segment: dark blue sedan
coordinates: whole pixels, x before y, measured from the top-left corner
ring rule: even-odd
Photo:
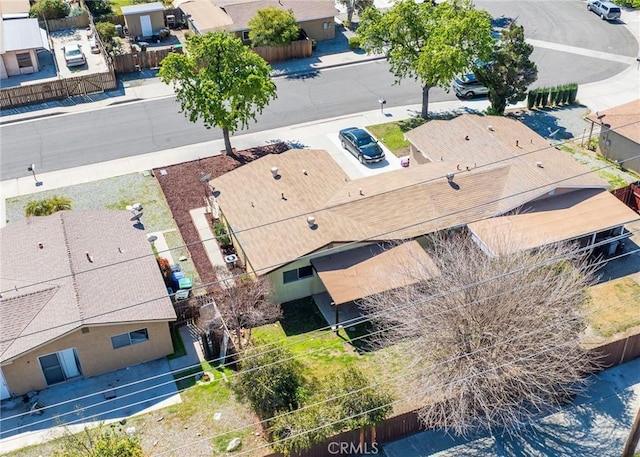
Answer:
[[[366,130],[354,127],[350,127],[339,131],[339,137],[342,147],[346,149],[350,152],[362,163],[375,163],[384,160],[385,155],[378,143]]]

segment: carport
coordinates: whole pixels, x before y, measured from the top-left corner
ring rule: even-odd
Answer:
[[[620,201],[608,191],[600,189],[584,189],[529,203],[517,214],[492,218],[468,224],[469,229],[475,242],[489,255],[502,255],[524,250],[528,250],[558,242],[578,240],[583,248],[611,236],[623,235],[624,225],[640,219],[640,215]]]
[[[316,300],[318,307],[329,324],[333,326],[341,322],[352,321],[354,315],[359,315],[355,301],[370,296],[414,284],[424,279],[438,274],[438,270],[430,257],[418,242],[414,240],[397,245],[383,244],[374,244],[363,246],[350,250],[312,259],[311,263],[321,280],[331,300]]]

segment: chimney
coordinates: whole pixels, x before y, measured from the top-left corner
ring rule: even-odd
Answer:
[[[271,168],[271,171],[273,178],[277,178],[279,175],[278,171],[278,167],[275,167],[275,166]]]

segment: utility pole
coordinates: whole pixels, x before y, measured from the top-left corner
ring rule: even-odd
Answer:
[[[633,457],[634,454],[640,440],[640,408],[636,415],[635,420],[632,426],[626,443],[622,453],[622,457]]]

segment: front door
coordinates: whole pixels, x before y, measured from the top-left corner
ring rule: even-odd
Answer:
[[[149,37],[153,35],[152,25],[150,16],[148,15],[143,15],[145,16],[140,16],[140,21],[142,33],[143,38],[144,37]]]
[[[0,370],[0,400],[2,400],[6,399],[10,397],[10,393],[7,385],[2,372],[1,367]]]
[[[81,372],[75,349],[71,348],[59,352],[39,357],[40,363],[47,385],[51,385],[66,381],[67,379],[80,376]]]

